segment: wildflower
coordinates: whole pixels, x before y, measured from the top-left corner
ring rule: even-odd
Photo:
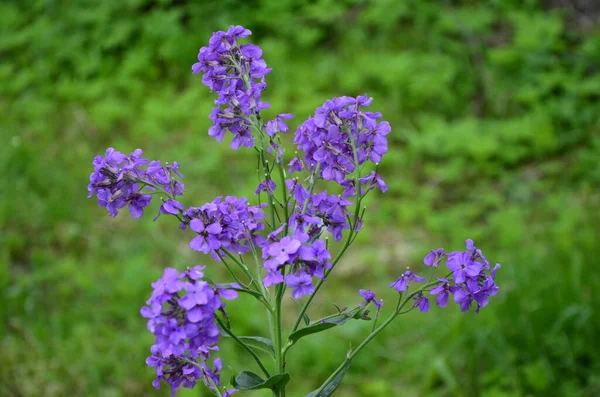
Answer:
[[[369,290],[359,289],[359,293],[364,299],[362,303],[361,302],[361,306],[365,306],[369,303],[372,302],[375,306],[378,309],[382,307],[383,305],[383,300],[377,300],[376,297],[375,293]]]
[[[367,190],[370,190],[376,187],[383,193],[387,192],[388,188],[381,176],[372,170],[370,175],[360,178],[359,181],[362,184],[367,184]]]
[[[315,288],[312,284],[312,278],[309,274],[302,272],[297,273],[293,273],[286,276],[285,279],[286,285],[292,289],[292,295],[295,299],[299,299],[303,295],[309,295],[314,292]]]
[[[440,262],[442,257],[444,256],[444,252],[443,248],[440,248],[435,250],[431,250],[430,253],[425,256],[424,260],[424,264],[429,267],[436,267],[438,266]]]
[[[251,31],[240,26],[232,26],[225,32],[215,32],[211,38],[208,45],[199,49],[198,62],[191,67],[194,74],[203,73],[202,82],[218,95],[213,110],[210,115],[213,125],[209,130],[209,135],[221,142],[226,131],[230,131],[234,136],[231,146],[235,151],[241,147],[254,147],[254,138],[251,132],[253,126],[250,119],[263,109],[269,107],[268,103],[260,101],[262,91],[266,88],[265,77],[272,69],[268,67],[262,58],[262,50],[254,44],[247,44],[239,45],[238,39],[250,36]],[[267,129],[268,135],[274,129],[281,131],[288,129],[283,120],[292,118],[287,114],[281,114]]]
[[[409,286],[411,281],[418,282],[422,282],[426,281],[426,279],[417,275],[413,273],[409,270],[405,271],[397,280],[389,285],[390,288],[395,288],[399,292],[403,292],[407,290]]]
[[[447,306],[448,299],[450,294],[452,293],[452,289],[451,289],[449,280],[442,278],[437,278],[441,283],[431,290],[430,293],[433,295],[438,295],[436,298],[436,303],[438,306],[443,308]]]
[[[144,152],[140,149],[136,149],[128,157],[112,148],[108,148],[104,157],[96,156],[93,162],[94,170],[90,176],[89,193],[88,197],[97,196],[99,205],[106,208],[111,216],[116,216],[119,209],[128,206],[131,216],[137,219],[143,215],[144,208],[150,204],[152,196],[143,192],[144,188],[150,191],[161,189],[169,194],[180,195],[185,191],[184,185],[173,177],[173,173],[182,179],[182,175],[178,171],[179,165],[177,164],[163,166],[157,161],[150,162],[142,156]]]
[[[420,291],[418,294],[413,297],[413,307],[418,307],[421,312],[428,312],[430,307],[430,304],[428,298],[426,298]]]
[[[353,97],[344,97],[334,98],[325,102],[322,106],[316,109],[315,114],[299,126],[296,132],[294,143],[305,153],[305,160],[310,171],[315,171],[318,164],[319,170],[319,176],[326,180],[333,180],[341,184],[346,180],[348,175],[353,173],[356,167],[363,165],[368,160],[378,164],[387,150],[387,136],[391,130],[389,123],[383,121],[378,123],[377,119],[381,118],[381,113],[366,112],[362,109],[371,105],[372,99],[366,96]],[[385,183],[380,179],[373,177],[373,181],[382,191],[386,190]]]
[[[167,268],[161,278],[152,284],[154,290],[151,297],[141,311],[142,316],[148,318],[148,328],[155,336],[155,342],[151,349],[151,355],[146,361],[149,366],[156,368],[157,378],[153,383],[156,388],[160,388],[160,380],[166,381],[170,385],[173,395],[180,386],[191,388],[201,378],[210,377],[216,385],[220,385],[217,373],[222,367],[218,359],[214,361],[215,370],[210,369],[206,362],[210,356],[210,352],[218,349],[219,332],[214,315],[225,306],[221,299],[234,299],[238,295],[233,291],[226,291],[211,287],[209,283],[203,280],[202,267],[195,267],[180,274],[176,269]]]

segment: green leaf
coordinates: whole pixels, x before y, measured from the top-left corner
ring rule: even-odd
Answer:
[[[318,389],[314,390],[305,397],[326,397],[332,395],[337,388],[341,382],[352,361],[348,360],[339,374],[335,378],[325,385],[325,387],[317,395],[316,393]]]
[[[235,379],[232,379],[232,384],[236,389],[243,390],[271,389],[277,389],[283,386],[289,382],[290,378],[288,373],[279,374],[272,376],[266,380],[262,379],[259,375],[249,371],[241,371]]]
[[[319,321],[315,323],[304,328],[298,330],[294,332],[290,335],[289,340],[294,343],[301,338],[308,335],[324,331],[337,326],[345,324],[349,320],[353,318],[360,319],[360,315],[362,312],[363,307],[357,307],[351,311],[327,318]]]
[[[242,340],[245,344],[254,350],[259,350],[269,354],[274,360],[275,356],[275,349],[273,343],[270,339],[262,337],[256,336],[238,336],[238,339]],[[225,335],[228,337],[230,335]]]

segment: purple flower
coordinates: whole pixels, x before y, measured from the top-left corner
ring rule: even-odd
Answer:
[[[288,236],[286,236],[278,242],[271,244],[267,252],[273,258],[280,264],[284,264],[285,262],[289,260],[291,254],[293,254],[297,252],[301,245],[301,242]]]
[[[472,253],[468,252],[453,252],[448,255],[448,259],[446,265],[453,273],[454,281],[457,283],[464,283],[467,277],[477,277],[484,266],[480,263],[472,260]]]
[[[442,282],[442,283],[433,288],[430,292],[433,295],[438,295],[436,298],[436,303],[438,306],[443,308],[447,306],[449,295],[452,293],[449,280],[442,278],[438,278],[438,281]]]
[[[289,170],[290,175],[294,172],[298,172],[302,171],[305,167],[304,162],[300,159],[298,157],[294,157],[288,164]]]
[[[191,67],[194,74],[202,73],[202,83],[218,94],[213,110],[210,115],[213,125],[209,130],[209,135],[221,142],[227,130],[234,135],[231,147],[235,150],[242,146],[247,147],[254,147],[254,139],[251,132],[253,126],[250,119],[255,117],[261,109],[268,108],[270,104],[260,101],[262,91],[266,89],[265,76],[273,70],[267,67],[265,62],[262,58],[262,50],[254,44],[239,45],[237,40],[251,35],[251,31],[240,26],[232,26],[225,32],[215,32],[211,38],[207,47],[200,48],[198,56],[198,62]],[[283,120],[291,118],[290,114],[280,114],[272,123],[267,125],[266,130],[269,135],[272,130],[281,131],[288,130]]]
[[[150,162],[146,159],[141,157],[144,152],[140,149],[136,149],[128,157],[112,148],[107,148],[105,157],[96,156],[93,162],[94,170],[90,176],[89,193],[88,197],[97,196],[99,205],[106,208],[111,216],[117,216],[118,210],[128,205],[130,213],[134,218],[142,217],[144,208],[150,204],[152,197],[148,192],[153,192],[161,188],[169,194],[181,195],[185,189],[182,183],[174,178],[173,174],[183,178],[177,170],[180,166],[176,163],[162,167],[158,161]]]
[[[261,192],[265,192],[272,195],[276,188],[276,185],[274,181],[270,179],[261,182],[258,186],[255,191],[255,195],[257,195]]]
[[[223,230],[222,226],[217,222],[207,225],[205,225],[201,219],[192,219],[190,223],[190,228],[198,234],[190,243],[190,247],[194,250],[206,253],[219,249],[221,247],[221,243],[218,238]]]
[[[292,295],[295,299],[299,299],[303,295],[309,295],[314,292],[315,288],[312,284],[312,278],[309,274],[301,272],[297,274],[295,273],[290,274],[285,277],[285,282],[287,286],[293,289]]]
[[[472,292],[467,286],[457,287],[454,292],[454,296],[455,302],[460,305],[461,311],[465,312],[469,311],[469,310],[474,299]]]
[[[251,241],[257,246],[262,245],[261,241],[265,238],[256,233],[264,229],[262,221],[264,217],[263,206],[249,206],[247,198],[237,198],[231,195],[225,198],[218,197],[212,202],[207,203],[200,207],[191,207],[183,211],[183,221],[189,223],[191,229],[199,234],[190,243],[191,248],[207,254],[211,253],[214,259],[219,261],[220,249],[224,248],[236,254],[240,254],[251,251]]]
[[[429,299],[425,297],[422,293],[419,293],[413,297],[413,307],[418,307],[421,312],[428,312],[430,307]]]
[[[294,143],[305,153],[305,161],[308,165],[309,170],[314,171],[319,167],[319,176],[326,180],[333,180],[341,184],[349,174],[353,173],[356,167],[362,165],[369,160],[375,163],[379,163],[382,157],[387,151],[387,136],[391,130],[388,122],[377,123],[377,119],[381,118],[381,114],[363,111],[363,108],[370,106],[372,99],[366,96],[353,97],[344,97],[334,98],[325,102],[322,106],[316,109],[314,116],[310,118],[299,126],[296,132]],[[383,191],[388,190],[381,178],[373,176],[365,181],[372,187],[377,186]]]
[[[155,343],[151,349],[151,355],[146,361],[150,367],[155,367],[157,377],[153,384],[159,389],[161,380],[166,381],[171,387],[173,394],[180,386],[193,387],[198,379],[209,376],[216,385],[220,385],[218,373],[222,366],[219,359],[214,361],[215,370],[211,369],[206,362],[210,356],[210,352],[218,349],[219,331],[215,319],[215,311],[222,310],[225,305],[220,298],[231,299],[237,296],[236,292],[212,287],[202,279],[202,267],[195,267],[181,273],[172,268],[165,269],[163,277],[152,284],[154,290],[151,297],[141,311],[142,315],[148,319],[148,329],[155,335]]]
[[[473,240],[469,239],[465,240],[467,251],[471,252],[472,256],[472,259],[475,260],[479,259],[484,265],[485,269],[489,269],[489,263],[485,257],[483,255],[481,250],[476,248],[474,244]]]
[[[369,290],[360,289],[359,294],[364,297],[364,301],[361,304],[361,306],[365,306],[372,301],[376,308],[380,309],[383,305],[383,300],[377,300],[376,297],[375,293]]]
[[[395,288],[399,292],[403,292],[407,290],[409,286],[411,281],[418,282],[423,282],[427,280],[423,277],[418,276],[408,270],[402,274],[397,280],[389,285],[390,288]]]
[[[387,192],[388,188],[381,176],[372,170],[370,175],[360,178],[359,182],[364,185],[367,185],[367,190],[370,190],[376,187],[383,193]]]
[[[287,132],[289,129],[288,125],[283,120],[288,120],[294,117],[292,114],[278,114],[275,120],[271,120],[266,123],[265,130],[270,137],[274,137],[276,135],[280,132]]]
[[[425,256],[424,260],[424,264],[429,267],[437,267],[439,264],[441,259],[444,255],[444,248],[440,248],[435,250],[431,250],[430,253]]]

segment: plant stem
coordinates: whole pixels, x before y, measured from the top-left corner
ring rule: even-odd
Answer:
[[[235,335],[234,336],[233,332],[226,327],[219,318],[215,317],[217,322],[221,328],[241,346],[245,350],[252,356],[267,378],[269,378],[270,374],[254,351],[251,348]]]
[[[283,289],[281,284],[279,284],[276,289],[275,302],[275,315],[274,317],[275,335],[274,345],[275,349],[275,361],[278,373],[282,373],[285,371],[285,367],[284,358],[282,350],[281,313],[281,304],[283,296]],[[278,393],[280,397],[285,397],[285,386],[283,386]]]
[[[378,327],[374,330],[354,349],[349,353],[348,353],[346,358],[343,362],[314,393],[313,396],[317,397],[322,390],[346,368],[347,364],[376,336],[381,332],[400,314],[403,307],[415,296],[427,288],[440,283],[439,280],[425,285],[410,294],[408,294],[402,302],[402,294],[399,295],[398,303],[394,312]]]

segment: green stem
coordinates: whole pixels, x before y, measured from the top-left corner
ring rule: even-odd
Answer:
[[[227,328],[220,319],[215,316],[215,318],[220,327],[231,337],[245,350],[252,356],[267,378],[269,378],[270,374],[254,351],[251,348],[235,335],[234,335],[232,331]]]
[[[318,396],[321,391],[346,368],[347,364],[376,336],[386,328],[398,315],[403,314],[402,309],[412,298],[429,287],[441,283],[437,281],[425,285],[410,294],[408,294],[402,302],[402,293],[399,295],[397,307],[390,317],[378,327],[374,330],[354,349],[349,353],[348,353],[346,358],[343,362],[321,386],[314,392],[313,396]]]

